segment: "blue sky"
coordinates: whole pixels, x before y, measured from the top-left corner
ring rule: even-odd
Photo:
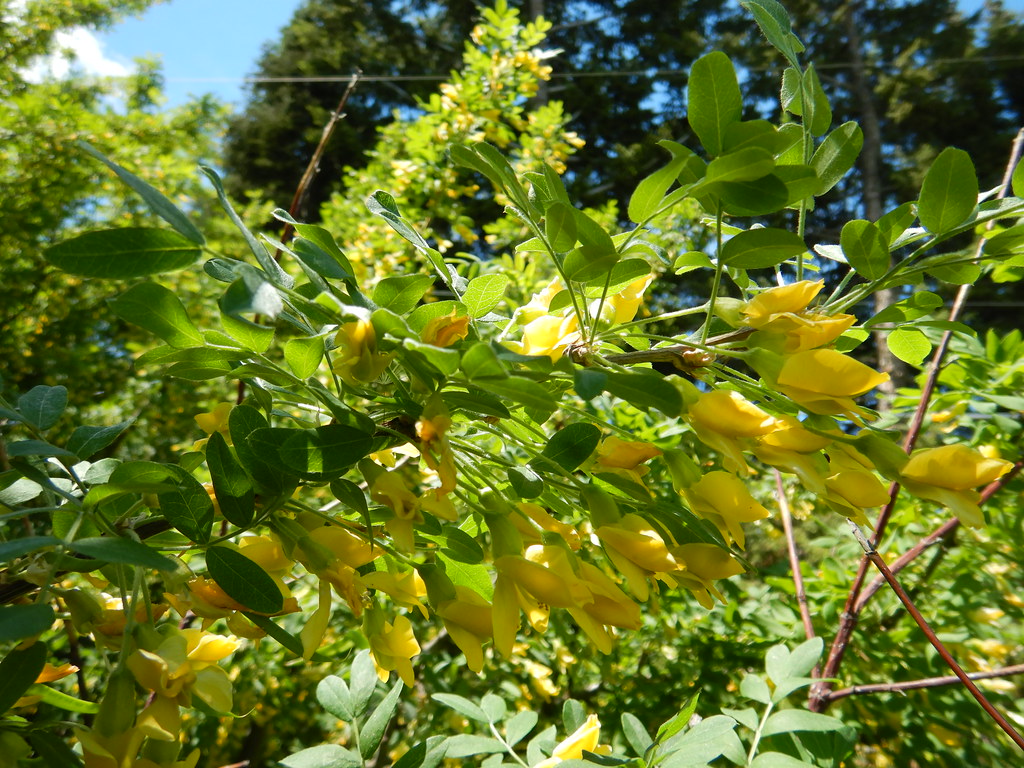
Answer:
[[[131,67],[131,58],[154,55],[162,59],[168,99],[171,105],[180,104],[191,93],[212,93],[223,100],[240,106],[243,99],[244,77],[252,73],[264,43],[275,39],[279,30],[287,23],[302,0],[171,0],[150,8],[140,17],[126,20],[110,31],[97,36],[99,47],[89,54],[95,59],[95,70],[113,73],[110,68]],[[1024,0],[1006,0],[1006,7],[1024,12]],[[982,4],[982,0],[961,0],[965,10],[974,10]]]

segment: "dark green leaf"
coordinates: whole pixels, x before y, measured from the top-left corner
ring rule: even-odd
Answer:
[[[325,277],[339,279],[352,279],[354,272],[349,261],[337,244],[332,234],[321,226],[310,224],[295,223],[295,228],[299,235],[319,250],[315,258],[316,268],[319,273]],[[341,269],[339,271],[322,262],[321,253],[326,253]],[[304,258],[303,254],[299,252],[297,243],[296,252]],[[309,266],[313,266],[312,261]]]
[[[647,732],[641,721],[634,715],[630,713],[623,713],[621,717],[622,731],[627,741],[637,756],[643,757],[648,749],[652,745],[653,740]]]
[[[169,523],[193,542],[204,544],[209,541],[214,517],[214,507],[209,495],[203,486],[190,475],[183,473],[179,480],[179,486],[173,490],[160,493],[160,505],[161,511]]]
[[[114,425],[105,427],[97,426],[80,426],[75,429],[67,443],[67,449],[83,460],[92,457],[115,441],[121,433],[131,425],[132,419]]]
[[[850,266],[859,274],[869,280],[878,279],[886,273],[890,266],[890,255],[886,240],[876,225],[866,220],[854,220],[846,223],[841,231],[840,244]]]
[[[378,706],[373,711],[360,730],[359,737],[360,748],[362,756],[367,759],[377,751],[389,723],[397,710],[403,685],[400,680],[388,693]]]
[[[272,578],[255,562],[236,550],[223,546],[213,546],[206,550],[206,563],[211,576],[229,597],[256,613],[271,614],[279,612],[283,606],[283,598],[279,588]]]
[[[37,550],[53,546],[60,543],[60,540],[52,536],[28,536],[0,543],[0,563],[6,563]]]
[[[110,302],[111,309],[124,320],[152,333],[174,347],[180,348],[204,345],[203,336],[191,321],[184,306],[175,293],[161,285],[147,281],[133,286]]]
[[[588,423],[572,423],[554,433],[540,455],[556,464],[567,472],[572,472],[591,456],[600,441],[601,433],[597,427]]]
[[[513,467],[508,469],[507,476],[514,492],[522,499],[528,499],[537,498],[543,492],[544,486],[543,480],[538,474],[528,467]]]
[[[754,181],[766,176],[775,168],[775,158],[766,150],[759,147],[748,147],[716,158],[709,163],[706,174],[700,188],[724,182],[733,182]]]
[[[426,291],[430,288],[434,281],[430,276],[414,274],[385,278],[378,283],[373,294],[373,301],[380,306],[401,315],[410,312],[419,302]]]
[[[283,302],[277,289],[257,270],[247,270],[227,288],[218,303],[222,312],[228,315],[238,316],[249,313],[275,318],[283,310]]]
[[[22,650],[11,650],[0,663],[0,716],[8,711],[35,681],[44,668],[48,654],[46,645],[41,642],[36,642]],[[5,631],[9,611],[13,608],[49,608],[49,606],[18,606],[0,607],[0,639],[5,640],[22,638],[14,636],[7,637]],[[52,608],[49,613],[51,624],[53,620]],[[36,633],[32,632],[20,637],[28,637]]]
[[[243,615],[266,633],[294,655],[299,658],[303,658],[303,648],[301,640],[289,633],[268,617],[255,613],[244,611]]]
[[[249,405],[243,403],[232,409],[229,418],[229,430],[238,460],[258,485],[275,492],[282,490],[285,485],[284,476],[276,459],[276,451],[269,454],[263,454],[251,447],[248,441],[249,436],[258,430],[268,428],[268,422],[261,412]]]
[[[973,163],[965,151],[951,147],[942,151],[932,164],[924,179],[918,204],[918,215],[923,226],[935,235],[948,232],[969,219],[977,204],[979,186]]]
[[[285,344],[284,351],[285,360],[296,377],[303,380],[312,376],[319,367],[324,353],[324,339],[317,337],[292,338]]]
[[[445,348],[407,338],[402,341],[402,348],[416,352],[423,356],[432,367],[447,377],[451,375],[458,370],[460,362],[460,354],[458,350]]]
[[[10,443],[7,447],[7,455],[11,457],[39,456],[48,457],[56,457],[77,458],[73,453],[42,440],[21,440]]]
[[[682,398],[678,390],[660,374],[644,371],[632,371],[627,373],[607,372],[606,390],[611,394],[642,410],[654,408],[671,418],[679,416],[682,410]]]
[[[332,424],[311,429],[295,429],[275,428],[256,431],[247,438],[249,445],[264,456],[276,456],[288,471],[310,479],[328,479],[342,475],[350,467],[373,450],[373,440],[369,434],[348,425]]]
[[[361,488],[353,482],[343,478],[331,481],[330,486],[332,494],[341,502],[364,517],[368,516],[368,507],[365,494]]]
[[[508,378],[508,371],[488,342],[478,342],[468,349],[461,358],[461,367],[463,371],[471,380],[497,378]]]
[[[219,508],[225,519],[237,526],[244,528],[251,524],[255,513],[254,492],[251,482],[232,452],[223,436],[220,432],[214,432],[207,442],[205,454]]]
[[[742,101],[735,70],[730,59],[723,52],[715,51],[699,58],[691,68],[688,85],[688,118],[690,125],[707,151],[708,155],[713,157],[721,154],[723,148],[726,128],[741,119]]]
[[[770,174],[754,180],[738,182],[725,182],[716,185],[714,191],[720,198],[725,212],[734,216],[756,216],[765,215],[781,210],[790,204],[790,192],[785,182],[776,174]]]
[[[332,253],[325,251],[321,245],[303,237],[294,240],[291,244],[293,252],[306,266],[317,274],[327,279],[342,280],[352,280],[351,267],[347,265],[347,260],[342,254],[341,258],[345,260],[345,264],[340,263],[337,257]],[[337,253],[342,253],[334,246]]]
[[[679,172],[687,162],[687,157],[677,156],[671,159],[668,164],[645,178],[638,184],[630,199],[628,206],[628,215],[631,221],[640,224],[652,217],[658,210],[668,190],[677,180]]]
[[[580,368],[575,371],[574,376],[574,389],[580,397],[586,400],[590,400],[604,392],[607,385],[607,374],[602,371]]]
[[[124,228],[87,232],[52,246],[44,251],[44,258],[63,271],[77,276],[111,279],[128,279],[184,269],[200,257],[202,251],[191,240],[171,230],[141,227]]]
[[[481,563],[484,559],[484,552],[476,539],[460,529],[452,525],[446,525],[443,530],[444,534],[442,538],[444,545],[441,551],[452,560],[471,565]]]
[[[45,603],[37,604],[0,606],[0,642],[19,641],[39,634],[50,628],[55,619],[54,611],[50,605]],[[4,677],[0,675],[0,683]]]
[[[857,123],[850,121],[839,126],[827,136],[815,152],[811,160],[811,165],[816,171],[819,181],[816,196],[823,195],[835,186],[849,171],[854,165],[863,145],[863,132]]]
[[[94,537],[75,540],[67,546],[73,550],[90,558],[115,563],[134,565],[164,571],[174,571],[177,567],[176,561],[161,554],[144,544],[130,539],[119,537]]]
[[[775,127],[769,121],[757,119],[730,124],[726,131],[723,152],[728,153],[748,147],[759,147],[765,149],[774,156],[783,150],[789,142],[784,135],[780,135]]]
[[[574,207],[561,201],[556,201],[551,203],[545,213],[545,232],[548,242],[553,250],[557,252],[565,252],[573,248],[577,240],[577,226]]]
[[[462,300],[466,307],[469,315],[474,318],[480,318],[492,311],[501,301],[504,297],[509,278],[505,275],[491,274],[478,277],[470,281]]]
[[[772,267],[805,253],[807,248],[802,238],[787,230],[771,228],[760,228],[743,231],[726,241],[722,247],[721,258],[725,265],[736,268],[749,269]]]
[[[55,386],[37,385],[18,398],[17,407],[21,416],[32,425],[41,430],[46,430],[55,425],[63,413],[68,401],[68,390],[62,385]]]
[[[197,245],[202,245],[206,242],[202,234],[180,209],[158,190],[111,160],[84,141],[77,141],[78,145],[86,152],[106,165],[128,186],[143,198],[156,215],[172,226],[180,234]]]
[[[442,396],[447,407],[452,410],[460,410],[486,417],[503,418],[509,418],[511,414],[508,409],[498,398],[479,392],[465,392],[446,390]]]

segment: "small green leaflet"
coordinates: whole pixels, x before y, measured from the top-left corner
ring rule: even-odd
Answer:
[[[567,426],[555,433],[548,441],[540,456],[552,461],[567,472],[572,472],[591,456],[600,441],[601,433],[597,427],[588,423],[574,423]]]
[[[480,276],[470,281],[462,300],[466,307],[469,315],[475,319],[482,317],[490,312],[500,303],[503,298],[509,279],[506,275],[491,274]]]
[[[87,232],[47,248],[43,256],[51,263],[63,271],[77,276],[111,279],[129,279],[183,269],[197,260],[201,254],[201,249],[195,243],[175,231],[144,227],[131,227]]]
[[[238,551],[224,546],[212,546],[206,552],[207,566],[211,576],[229,597],[256,613],[271,614],[279,612],[283,606],[283,597],[276,583],[259,565]]]
[[[979,186],[973,163],[965,151],[947,146],[932,163],[924,179],[918,204],[918,215],[923,226],[934,234],[942,234],[950,231],[967,220],[977,205]]]
[[[890,266],[889,248],[886,239],[876,225],[866,220],[854,220],[846,223],[841,231],[840,244],[847,261],[856,272],[869,280],[874,280],[883,276],[888,270]]]
[[[92,559],[138,566],[164,571],[175,571],[178,563],[140,542],[120,537],[93,537],[75,540],[68,545],[69,548]]]
[[[120,434],[132,424],[132,419],[110,426],[89,426],[85,425],[77,427],[68,440],[66,448],[81,459],[89,459],[115,441]]]
[[[63,386],[55,386],[37,385],[18,398],[17,408],[21,417],[30,424],[41,430],[46,430],[55,425],[63,413],[68,401],[68,390]]]
[[[151,282],[144,282],[133,286],[110,302],[111,309],[121,318],[152,333],[173,347],[181,348],[204,345],[204,340],[202,335],[191,321],[183,304],[173,292],[161,285]]]
[[[292,338],[285,344],[284,353],[285,360],[296,377],[303,380],[312,376],[318,369],[324,353],[324,341],[321,337]]]
[[[743,231],[728,240],[722,247],[721,256],[723,263],[728,266],[743,269],[751,269],[773,267],[806,252],[807,248],[802,238],[795,234],[786,230],[771,228],[760,228]]]
[[[715,51],[699,58],[691,68],[688,86],[688,118],[690,125],[711,157],[721,155],[726,127],[741,120],[742,101],[734,66],[727,55],[719,51]]]
[[[410,312],[419,302],[425,293],[434,282],[433,278],[427,275],[418,275],[414,274],[385,278],[379,282],[374,290],[372,298],[376,304],[400,315]]]

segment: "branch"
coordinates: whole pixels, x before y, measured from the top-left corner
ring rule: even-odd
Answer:
[[[956,677],[968,690],[990,716],[1018,747],[1024,750],[1024,739],[1005,718],[988,700],[971,678],[959,665],[936,635],[882,558],[861,531],[851,520],[850,524],[865,553],[865,557],[872,562],[909,612],[929,641],[953,672]]]
[[[874,684],[854,686],[836,691],[828,694],[827,698],[829,702],[854,695],[895,692],[945,686],[959,683],[960,679],[954,675],[928,678],[897,683]],[[970,673],[966,675],[972,680],[976,680],[1000,678],[1024,673],[1024,663],[987,671]]]
[[[780,470],[774,469],[776,488],[787,546],[789,561],[799,610],[807,639],[815,638],[815,632],[811,618],[796,546],[790,506],[784,489],[782,476]],[[811,675],[817,676],[816,672]]]
[[[866,601],[859,600],[869,566],[869,558],[865,555],[861,559],[842,612],[838,630],[830,648],[822,676],[826,679],[836,678],[851,637],[858,621],[859,613]],[[903,448],[909,453],[916,443],[952,336],[952,330],[946,330],[943,335],[931,362],[927,379],[910,425]],[[876,522],[871,540],[872,548],[877,548],[880,543],[893,512],[900,488],[899,483],[893,482],[889,489],[889,501],[882,509]],[[1005,197],[1010,186],[1013,171],[1024,147],[1024,129],[1020,129],[1011,147],[1009,160],[1005,170],[1001,190],[996,196],[999,200]],[[827,694],[833,685],[829,682],[822,682],[811,688],[810,711],[821,712],[825,707]],[[970,285],[961,285],[950,311],[948,320],[955,321],[963,310]],[[975,256],[980,257],[983,242],[979,239]],[[992,229],[995,220],[988,222],[987,228]]]

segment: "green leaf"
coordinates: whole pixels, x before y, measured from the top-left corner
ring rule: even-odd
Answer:
[[[985,239],[984,244],[984,250],[985,254],[994,258],[1003,258],[1024,253],[1024,224],[1018,224],[995,234]]]
[[[62,271],[78,276],[111,279],[128,279],[184,269],[199,258],[201,251],[191,240],[171,230],[141,227],[131,227],[87,232],[47,248],[44,252],[44,258]]]
[[[511,376],[506,379],[487,379],[484,385],[486,391],[549,415],[557,408],[557,403],[551,394],[541,385],[531,380],[516,376]]]
[[[289,633],[268,617],[255,613],[243,611],[243,615],[254,624],[265,632],[298,658],[303,658],[303,648],[301,640]]]
[[[545,213],[545,234],[552,249],[557,252],[566,252],[573,248],[577,241],[577,226],[575,214],[576,209],[569,204],[560,201],[556,201],[551,203]]]
[[[586,713],[581,702],[570,698],[563,703],[562,714],[563,727],[567,733],[572,733],[582,726],[586,718]]]
[[[738,182],[759,180],[770,173],[775,168],[775,159],[768,151],[760,147],[747,147],[716,158],[709,163],[706,175],[701,183],[701,188],[724,182]]]
[[[256,239],[236,212],[228,199],[219,176],[212,168],[200,164],[199,169],[213,185],[221,205],[233,223],[242,235],[261,268],[273,280],[286,288],[291,288],[294,284],[294,279],[284,271],[261,243]]]
[[[504,745],[498,740],[491,737],[462,733],[449,737],[445,754],[447,759],[465,758],[485,754],[497,754],[505,751]]]
[[[979,186],[973,163],[965,151],[951,147],[942,151],[932,164],[924,179],[918,204],[918,215],[923,226],[935,235],[948,232],[967,220],[973,212],[978,202]]]
[[[484,552],[477,540],[462,530],[452,525],[444,525],[443,530],[443,536],[438,539],[444,544],[441,550],[448,558],[454,561],[470,565],[481,563],[484,559]]]
[[[921,291],[911,295],[907,298],[887,307],[863,324],[867,327],[890,323],[897,324],[908,322],[930,314],[942,307],[944,302],[941,297],[934,293],[927,291]]]
[[[715,759],[726,751],[735,737],[734,730],[736,723],[732,718],[722,715],[714,715],[703,720],[671,743],[674,751],[684,753],[688,762],[692,759],[694,765],[700,765]]]
[[[482,564],[472,565],[458,562],[446,556],[442,553],[438,553],[437,559],[444,567],[445,572],[454,585],[466,587],[476,592],[485,599],[492,600],[493,593],[492,572],[488,567]]]
[[[360,459],[369,454],[373,449],[373,437],[358,429],[344,424],[332,424],[311,429],[268,428],[256,430],[247,437],[248,446],[264,457],[275,456],[288,471],[308,479],[323,480],[339,477]]]
[[[824,643],[821,637],[815,637],[807,640],[799,645],[791,652],[787,669],[787,677],[799,677],[809,675],[819,661],[824,648]]]
[[[401,315],[410,312],[417,305],[434,281],[431,276],[414,274],[385,278],[378,283],[373,293],[373,301],[380,306]]]
[[[110,302],[111,309],[124,320],[152,333],[174,347],[180,348],[204,345],[204,338],[190,319],[184,306],[175,293],[161,285],[147,281],[133,286]]]
[[[505,274],[490,274],[480,276],[470,281],[462,298],[469,315],[473,318],[480,318],[492,311],[503,300],[509,279]]]
[[[352,695],[353,707],[353,714],[359,718],[367,709],[378,682],[378,678],[375,667],[368,650],[362,650],[356,656],[351,666],[350,673],[350,691]]]
[[[155,214],[169,224],[180,234],[197,245],[205,245],[205,239],[201,233],[182,211],[157,189],[114,162],[84,141],[78,141],[77,144],[86,152],[106,165],[128,186],[141,196]]]
[[[765,666],[768,677],[776,684],[790,676],[788,670],[790,658],[790,651],[783,643],[770,647],[766,654],[765,661]]]
[[[541,477],[529,467],[510,467],[507,472],[507,476],[514,492],[522,499],[530,499],[539,497],[544,489],[544,483]]]
[[[814,66],[810,64],[803,75],[803,117],[805,125],[807,125],[814,136],[821,136],[827,132],[832,122],[832,112],[826,95],[823,90]]]
[[[280,492],[285,486],[284,476],[275,458],[276,452],[261,455],[260,452],[249,446],[248,437],[259,430],[268,428],[269,424],[261,412],[249,405],[243,403],[232,409],[229,416],[229,430],[238,460],[250,476],[256,481],[257,485],[274,492]]]
[[[753,15],[757,24],[771,45],[781,52],[792,66],[799,69],[799,62],[796,54],[804,50],[804,47],[792,32],[790,19],[783,5],[775,0],[741,0],[740,5]]]
[[[650,736],[640,720],[634,715],[630,713],[623,713],[621,717],[622,731],[627,741],[637,756],[643,757],[649,748],[653,744],[653,740]]]
[[[780,103],[783,109],[797,116],[801,116],[803,111],[802,104],[801,75],[800,70],[794,67],[787,67],[783,73],[780,95]]]
[[[21,416],[28,422],[40,430],[46,430],[55,425],[65,410],[68,400],[68,392],[65,386],[55,386],[37,385],[18,398],[17,408]]]
[[[352,722],[354,718],[352,698],[348,686],[342,678],[333,675],[329,675],[318,683],[316,690],[316,697],[321,706],[337,718],[346,722]]]
[[[811,160],[811,165],[818,176],[819,182],[815,195],[820,196],[832,189],[853,167],[863,146],[863,132],[856,122],[850,121],[841,125],[827,135],[815,152]]]
[[[160,509],[167,521],[176,529],[192,541],[201,544],[207,543],[210,537],[214,516],[213,503],[204,487],[190,475],[183,473],[175,490],[160,492]]]
[[[60,539],[52,536],[28,536],[5,542],[0,542],[0,563],[6,563],[11,562],[15,559],[40,549],[51,547],[61,543]]]
[[[431,694],[432,699],[452,709],[467,718],[486,724],[490,722],[489,718],[482,708],[470,700],[456,694],[442,693]]]
[[[468,349],[463,355],[461,361],[461,368],[468,378],[472,380],[498,378],[503,379],[508,377],[508,371],[488,342],[478,342]]]
[[[11,650],[0,663],[0,715],[6,713],[18,700],[34,682],[43,669],[47,659],[48,653],[46,645],[41,642],[36,642],[22,650]],[[40,608],[49,606],[12,606],[0,608],[0,617],[4,617],[11,608]],[[2,633],[5,623],[5,618],[0,618],[0,633]],[[1,637],[3,640],[20,638]],[[50,610],[51,624],[53,614]],[[34,632],[24,636],[31,636]]]
[[[521,710],[506,722],[505,727],[505,737],[508,744],[512,746],[518,743],[530,733],[536,725],[539,719],[539,715],[531,710]]]
[[[220,315],[221,324],[225,332],[248,349],[259,354],[266,352],[273,340],[275,333],[275,328],[258,324],[237,316],[230,315],[222,311]]]
[[[660,374],[639,370],[626,373],[607,372],[606,390],[611,394],[642,410],[653,408],[672,418],[679,416],[682,410],[682,398],[678,390]]]
[[[774,156],[786,148],[788,142],[787,138],[779,132],[769,121],[757,119],[735,123],[726,128],[725,142],[723,148],[725,154],[748,147],[760,147],[767,150]]]
[[[284,351],[285,360],[296,377],[303,380],[312,376],[320,366],[324,352],[324,339],[317,337],[292,338],[285,344]]]
[[[93,559],[138,566],[169,572],[177,569],[177,562],[159,553],[143,543],[120,537],[93,537],[76,540],[67,545],[70,549]]]
[[[762,733],[765,737],[777,734],[808,731],[815,732],[838,730],[844,727],[843,723],[839,720],[829,716],[797,709],[776,711],[768,718]]]
[[[1019,161],[1014,170],[1011,179],[1011,187],[1014,195],[1019,198],[1024,198],[1024,161]]]
[[[75,454],[42,440],[20,440],[9,444],[7,447],[7,455],[11,457],[37,456],[50,457],[61,457],[76,458]]]
[[[373,711],[360,730],[359,735],[360,750],[364,759],[370,758],[378,749],[388,725],[397,710],[403,685],[400,680],[388,693],[378,706]]]
[[[696,710],[699,698],[699,693],[688,700],[681,710],[659,727],[656,736],[656,741],[661,745],[671,738],[685,727]]]
[[[330,485],[331,493],[341,502],[351,509],[357,512],[364,518],[368,515],[368,507],[365,494],[361,488],[350,480],[342,478],[331,481]]]
[[[252,268],[242,271],[241,275],[225,291],[218,303],[222,312],[228,315],[239,316],[248,312],[274,318],[283,310],[283,301],[276,287],[264,278],[264,274]]]
[[[279,765],[289,768],[362,768],[365,764],[359,755],[348,749],[334,744],[324,744],[302,750],[278,761]]]
[[[886,338],[887,346],[894,356],[912,366],[919,367],[930,354],[932,346],[926,335],[916,328],[902,327],[894,330]]]
[[[223,546],[212,546],[206,550],[206,561],[208,570],[211,576],[229,597],[256,613],[271,614],[279,612],[283,607],[283,598],[279,588],[272,578],[255,562],[236,550]]]
[[[762,752],[756,756],[754,760],[750,763],[750,768],[816,768],[816,764],[803,761],[782,753],[774,752]]]
[[[913,203],[905,203],[883,215],[876,223],[886,240],[889,246],[912,225],[916,217],[916,209]]]
[[[760,676],[752,674],[746,674],[743,678],[741,682],[739,691],[744,697],[763,704],[768,704],[771,700],[771,693],[765,680]]]
[[[248,477],[237,460],[220,432],[214,432],[207,442],[205,454],[219,508],[225,519],[242,529],[252,524],[255,512],[254,490]]]
[[[607,385],[607,374],[603,371],[581,368],[574,371],[574,388],[577,394],[585,400],[591,400],[604,392]]]
[[[734,66],[727,55],[719,51],[714,51],[698,59],[691,68],[688,86],[688,121],[710,156],[714,157],[722,153],[726,129],[732,124],[741,121],[742,101]]]
[[[771,228],[760,228],[742,231],[724,243],[721,253],[721,259],[725,265],[736,268],[749,269],[772,267],[805,253],[808,249],[802,238],[787,230]]]
[[[841,231],[840,244],[843,252],[850,266],[859,274],[869,280],[874,280],[883,276],[890,268],[890,256],[887,241],[876,225],[866,220],[854,220],[846,223]]]
[[[311,224],[295,223],[295,228],[299,235],[318,249],[314,261],[308,262],[317,272],[325,277],[330,278],[352,280],[354,271],[349,261],[337,244],[332,234],[321,226]],[[328,254],[340,269],[336,269],[323,262],[321,253]],[[296,247],[296,251],[301,257],[306,258]]]
[[[671,159],[668,164],[643,179],[637,186],[630,199],[628,206],[628,215],[630,220],[638,224],[645,222],[655,214],[661,206],[663,200],[670,187],[676,182],[680,171],[687,162],[687,157],[677,156]]]
[[[130,419],[120,423],[106,427],[98,426],[78,426],[68,440],[66,447],[70,451],[83,460],[91,458],[114,442],[122,432],[132,424],[134,420]]]
[[[583,211],[572,209],[576,224],[577,237],[582,245],[569,253],[563,263],[563,270],[567,279],[573,281],[585,282],[606,274],[620,258],[613,240],[601,225]]]
[[[291,243],[292,250],[302,263],[317,274],[327,279],[340,280],[352,280],[351,266],[346,269],[347,261],[344,256],[340,257],[345,260],[345,265],[340,263],[334,254],[326,251],[317,243],[300,236]],[[340,249],[336,253],[341,254]]]
[[[39,634],[49,629],[55,620],[54,612],[51,606],[45,603],[36,604],[0,606],[0,642],[19,641]],[[0,682],[4,677],[0,675]]]
[[[540,455],[556,464],[567,472],[572,472],[590,457],[600,442],[601,433],[599,428],[592,424],[579,422],[570,424],[558,431],[551,437]]]
[[[725,212],[734,216],[760,216],[780,211],[790,204],[790,189],[778,175],[770,174],[754,180],[738,182],[725,182],[716,185],[714,192],[719,196]]]

